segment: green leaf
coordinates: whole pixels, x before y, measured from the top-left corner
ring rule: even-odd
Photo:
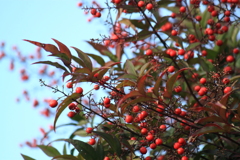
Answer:
[[[53,159],[51,160],[79,160],[79,159],[72,155],[61,155],[53,157]]]
[[[142,20],[137,20],[129,19],[131,24],[132,24],[136,27],[141,29],[145,29],[146,25],[144,24],[143,24]]]
[[[115,87],[118,88],[119,88],[127,86],[136,86],[136,83],[132,81],[128,80],[124,80]]]
[[[132,37],[131,37],[125,39],[126,42],[130,42],[140,40],[145,39],[151,36],[153,33],[152,31],[144,30],[143,30],[136,35]]]
[[[102,57],[101,57],[97,55],[87,53],[88,57],[89,56],[95,60],[102,66],[106,65],[105,64],[105,62]]]
[[[200,65],[203,69],[203,70],[207,72],[212,71],[216,71],[216,70],[212,63],[208,61],[204,58],[199,58],[200,64]]]
[[[57,109],[54,121],[54,131],[56,127],[56,123],[60,115],[67,106],[74,100],[80,97],[78,93],[72,93],[71,95],[66,97],[62,102],[63,103],[60,103]]]
[[[78,56],[84,63],[88,69],[92,71],[92,64],[91,59],[87,56],[88,55],[79,49],[75,47],[71,47],[74,49],[75,49],[75,50],[78,54]]]
[[[130,60],[127,60],[125,64],[125,68],[124,68],[127,73],[130,74],[137,76],[137,74],[135,70],[135,68],[133,64]]]
[[[111,147],[117,154],[119,156],[120,156],[122,151],[121,148],[121,144],[118,139],[118,138],[113,135],[102,132],[94,131],[92,132],[103,138]]]
[[[136,75],[130,74],[125,74],[117,78],[120,79],[127,79],[136,81],[138,78]]]
[[[84,142],[79,140],[65,139],[59,139],[54,141],[65,141],[71,143],[78,151],[81,155],[81,156],[87,160],[103,160],[99,158],[95,151],[93,147],[88,144]]]
[[[111,53],[112,54],[109,49],[105,46],[100,44],[89,41],[87,41],[95,50],[99,51],[102,55],[106,55],[106,53]]]
[[[139,77],[143,76],[144,72],[149,66],[149,65],[152,63],[148,62],[144,64],[141,68],[139,72]]]
[[[66,144],[64,144],[63,151],[63,155],[67,155],[67,151]]]
[[[197,43],[192,43],[186,48],[186,52],[187,51],[194,49],[198,46],[202,44],[199,42],[195,42]]]
[[[178,76],[179,75],[185,70],[190,69],[192,68],[184,68],[182,69],[181,69],[171,76],[167,81],[166,88],[169,96],[173,95],[172,94],[173,88]]]
[[[87,67],[82,60],[77,57],[73,55],[72,54],[72,59],[76,62],[81,66],[85,68],[87,68]]]
[[[23,154],[20,155],[25,159],[23,160],[37,160],[35,159],[30,157]]]
[[[111,60],[114,62],[118,62],[118,58],[113,54],[110,52],[105,52],[105,53],[109,58]]]
[[[96,146],[95,151],[96,149],[96,154],[97,154],[100,160],[104,159],[105,155],[104,148],[102,144],[100,143],[99,142]]]
[[[218,52],[212,49],[205,49],[207,52],[208,53],[206,57],[208,59],[215,59],[217,57],[218,53]]]
[[[67,69],[63,66],[56,62],[46,61],[38,61],[40,62],[36,62],[32,64],[45,64],[53,66],[57,68],[59,68],[69,73]]]
[[[124,25],[131,27],[136,33],[137,31],[137,30],[135,26],[133,25],[129,19],[124,18],[118,22],[124,24],[126,24]]]
[[[160,28],[165,24],[167,23],[170,16],[164,16],[165,17],[161,17],[159,20],[158,18],[158,21],[154,27],[154,29],[160,30],[158,29]]]
[[[44,153],[50,157],[53,157],[61,155],[57,149],[51,146],[37,145]]]
[[[87,134],[85,130],[81,129],[76,131],[75,130],[74,135],[82,136],[80,137],[87,137],[91,135]]]

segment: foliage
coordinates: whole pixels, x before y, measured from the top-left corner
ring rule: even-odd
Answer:
[[[25,40],[45,50],[58,59],[58,62],[46,61],[35,62],[53,66],[62,71],[63,80],[67,80],[67,88],[72,89],[69,94],[57,88],[52,87],[41,80],[41,84],[63,94],[58,100],[54,123],[54,130],[57,129],[57,121],[63,110],[70,109],[68,116],[78,123],[76,127],[69,139],[54,140],[69,142],[74,148],[69,155],[66,151],[62,154],[52,146],[46,145],[37,145],[43,152],[54,159],[94,160],[99,159],[169,159],[191,159],[195,160],[202,159],[239,159],[240,145],[239,137],[240,133],[239,76],[240,71],[239,60],[239,48],[240,44],[239,35],[239,0],[227,1],[223,0],[219,1],[195,0],[187,1],[183,0],[167,1],[150,0],[146,1],[132,0],[113,0],[102,7],[94,1],[93,8],[83,8],[96,17],[102,17],[103,10],[108,10],[107,20],[111,35],[87,41],[101,56],[94,53],[87,53],[75,47],[76,54],[71,53],[67,46],[55,39],[57,46],[50,44],[46,44],[30,40]],[[97,100],[93,97],[94,91],[99,88],[104,89],[108,95]],[[84,91],[74,86],[84,84],[96,84],[91,91]],[[82,137],[91,137],[88,143],[75,139],[76,135]],[[164,15],[163,9],[172,12],[171,16]],[[114,21],[113,17],[113,11],[118,11]],[[88,103],[83,102],[84,97],[88,97]],[[92,127],[85,127],[80,124],[87,124]],[[31,159],[30,157],[22,155],[24,159]],[[133,49],[132,55],[128,52]],[[99,64],[94,65],[93,61]]]

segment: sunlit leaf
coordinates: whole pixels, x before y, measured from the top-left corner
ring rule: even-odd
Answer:
[[[56,127],[56,123],[60,115],[63,111],[66,107],[67,108],[68,105],[75,100],[80,97],[78,93],[72,93],[72,94],[66,97],[59,105],[57,109],[54,121],[54,131]]]
[[[59,68],[69,73],[67,69],[63,66],[56,62],[46,61],[38,61],[40,62],[36,62],[32,64],[45,64],[53,66],[57,68]]]
[[[61,155],[57,149],[51,146],[39,145],[37,145],[44,153],[50,157],[54,157],[60,155]]]
[[[127,60],[125,64],[125,68],[124,68],[127,73],[130,74],[137,76],[137,74],[135,70],[135,68],[133,64],[130,60]]]
[[[24,160],[37,160],[35,159],[23,154],[20,155],[22,156]]]
[[[102,66],[106,65],[105,64],[105,62],[102,57],[101,57],[97,55],[87,53],[87,55],[91,57],[92,58]]]
[[[81,58],[82,62],[83,61],[87,68],[89,68],[92,72],[92,63],[90,59],[87,55],[87,54],[83,52],[79,49],[75,47],[71,47],[75,49],[78,54],[78,57]]]
[[[124,80],[115,87],[118,88],[119,88],[127,86],[134,86],[137,84],[135,82],[128,80]]]

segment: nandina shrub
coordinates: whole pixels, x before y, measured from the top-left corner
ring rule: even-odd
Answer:
[[[69,139],[55,140],[70,142],[79,154],[75,157],[72,151],[69,155],[61,154],[53,147],[46,145],[38,145],[44,152],[54,159],[84,159],[88,160],[117,159],[195,159],[240,159],[240,127],[239,85],[240,59],[237,51],[240,44],[239,37],[239,14],[238,6],[240,1],[206,1],[193,0],[189,2],[184,0],[170,1],[161,1],[157,0],[141,1],[140,6],[138,0],[113,0],[107,3],[106,7],[102,7],[94,1],[93,8],[83,8],[96,17],[109,18],[110,11],[106,17],[101,13],[105,10],[117,10],[117,16],[109,26],[111,30],[110,36],[106,36],[88,41],[91,46],[98,51],[101,55],[87,53],[73,46],[76,53],[72,53],[67,46],[57,40],[53,39],[57,45],[42,43],[30,40],[24,40],[44,49],[59,60],[57,62],[45,61],[36,62],[54,66],[62,72],[62,77],[67,80],[67,88],[72,88],[71,95],[42,81],[42,85],[51,88],[62,95],[53,106],[57,105],[54,123],[54,130],[58,129],[56,123],[64,109],[69,109],[68,116],[79,123],[86,121],[90,124],[96,124],[93,128],[84,127],[77,129]],[[93,97],[94,92],[80,89],[76,92],[76,84],[81,84],[86,82],[95,84],[93,90],[104,89],[108,95],[98,100]],[[76,135],[85,136],[89,135],[89,143],[74,139]],[[174,13],[166,16],[162,11],[162,7]],[[125,60],[132,48],[133,56]],[[96,61],[100,67],[94,67],[92,60]],[[224,19],[225,15],[231,19],[227,23]],[[87,103],[82,100],[86,97],[88,98]],[[132,19],[132,15],[139,18]],[[97,123],[94,118],[98,117]],[[87,133],[79,132],[86,130]]]

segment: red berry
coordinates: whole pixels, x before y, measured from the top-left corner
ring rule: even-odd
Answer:
[[[70,110],[74,110],[75,109],[77,105],[74,103],[70,103],[68,106],[68,107]]]
[[[98,12],[93,16],[97,17],[101,17],[101,13],[99,12]]]
[[[232,91],[232,88],[230,87],[226,87],[224,90],[225,95],[226,94]]]
[[[72,82],[68,82],[66,85],[67,88],[72,88],[73,86]]]
[[[171,33],[172,36],[176,36],[178,33],[176,30],[172,30]]]
[[[225,78],[221,81],[225,84],[227,84],[231,81],[227,78]]]
[[[223,70],[225,73],[230,74],[233,72],[232,68],[230,66],[226,66]]]
[[[110,158],[108,157],[104,157],[104,160],[110,160]]]
[[[81,87],[77,87],[75,90],[76,93],[81,94],[83,93],[83,89]]]
[[[152,52],[153,53],[151,49],[149,49],[146,51],[146,55],[150,56],[151,54],[152,56]]]
[[[133,117],[131,115],[127,115],[125,118],[125,121],[128,123],[132,123],[133,121]]]
[[[180,116],[184,117],[185,115],[186,117],[186,112],[185,111],[181,111]]]
[[[155,143],[152,143],[152,145],[151,143],[149,147],[152,149],[155,149],[157,145]]]
[[[188,160],[188,157],[186,156],[184,156],[180,159],[183,160]]]
[[[179,49],[178,51],[178,55],[184,55],[185,54],[185,50],[183,49]]]
[[[154,138],[155,137],[151,134],[150,133],[147,137],[146,135],[146,139],[149,141],[152,141]]]
[[[147,153],[147,149],[145,147],[141,147],[140,150],[140,151],[142,154],[146,154]]]
[[[109,104],[110,103],[110,99],[106,97],[104,100],[104,104]]]
[[[148,113],[146,111],[143,111],[140,113],[144,118],[147,117]]]
[[[182,87],[180,86],[178,86],[174,88],[174,91],[178,93],[182,91]]]
[[[181,155],[182,154],[183,154],[185,150],[183,148],[179,148],[177,151],[177,153]]]
[[[179,138],[178,140],[178,144],[179,143],[183,145],[187,144],[186,143],[185,139],[183,138]]]
[[[90,12],[92,15],[96,15],[97,11],[97,10],[93,8],[93,10],[92,8]]]
[[[163,131],[167,130],[166,129],[166,125],[160,125],[159,129]]]
[[[144,7],[145,5],[144,1],[139,1],[138,3],[138,7]]]
[[[178,109],[175,109],[174,113],[178,115],[182,113],[180,112],[182,112],[180,108],[176,108]]]
[[[201,54],[202,52],[202,56],[207,56],[207,51],[206,50],[202,50]]]
[[[217,40],[216,43],[216,45],[220,46],[224,44],[223,43],[222,40]]]
[[[170,50],[169,54],[171,57],[175,57],[176,55],[176,51],[174,50]]]
[[[162,139],[158,138],[155,140],[156,145],[161,145],[163,143]]]
[[[234,48],[233,51],[234,54],[238,54],[239,53],[239,49],[238,48]]]
[[[231,15],[231,11],[228,10],[224,12],[224,15],[229,17]]]
[[[132,109],[132,111],[136,113],[139,112],[140,109],[139,106],[134,106]]]
[[[93,129],[94,128],[89,127],[86,129],[86,133],[92,133]]]
[[[93,139],[89,139],[88,143],[91,145],[94,145],[96,143],[95,139],[91,138]]]
[[[75,116],[76,114],[77,113],[70,111],[72,112],[70,112],[66,115],[71,118]]]
[[[214,18],[215,17],[218,15],[218,11],[215,10],[211,12],[211,14]]]
[[[153,9],[153,4],[149,3],[146,5],[146,9],[151,10]]]
[[[198,21],[201,21],[202,17],[198,15],[194,18]]]
[[[176,13],[172,13],[171,16],[173,18],[177,17],[176,16]]]
[[[146,135],[148,132],[149,131],[145,128],[142,128],[141,130],[141,134]]]
[[[173,66],[169,66],[168,68],[168,72],[172,73],[173,72],[175,71],[175,67]]]
[[[181,144],[177,142],[175,143],[174,144],[173,148],[176,149],[180,148],[182,145],[183,144]]]
[[[55,100],[50,100],[49,102],[49,106],[53,108],[57,106],[58,104],[59,103]]]
[[[97,90],[100,88],[99,85],[94,85],[94,89]]]
[[[183,6],[182,7],[181,6],[179,10],[181,13],[185,13],[186,12],[186,8]]]
[[[164,106],[160,105],[158,105],[156,109],[156,111],[161,112],[163,112],[165,108]]]
[[[206,78],[201,78],[200,81],[201,84],[205,84],[206,82]]]
[[[198,85],[194,87],[194,89],[197,93],[199,91],[201,87]]]
[[[230,63],[233,62],[234,62],[235,58],[231,55],[230,55],[226,57],[226,61]]]

